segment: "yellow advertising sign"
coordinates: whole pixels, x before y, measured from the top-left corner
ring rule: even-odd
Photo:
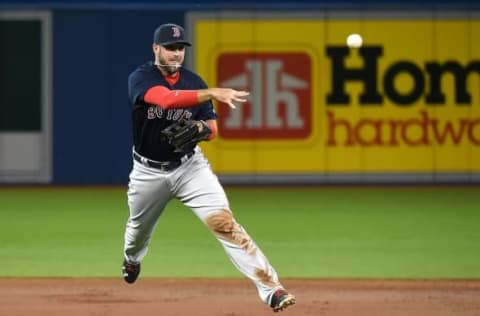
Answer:
[[[321,173],[427,173],[442,172],[475,173],[480,171],[480,41],[480,20],[465,18],[417,18],[413,19],[389,18],[345,18],[317,19],[261,17],[252,14],[252,18],[196,18],[191,24],[194,37],[194,66],[210,86],[221,86],[248,90],[252,93],[248,103],[231,110],[225,105],[216,105],[219,116],[219,137],[214,142],[202,144],[217,172],[230,174]],[[346,47],[346,37],[352,33],[360,33],[363,38],[363,46],[359,49]]]

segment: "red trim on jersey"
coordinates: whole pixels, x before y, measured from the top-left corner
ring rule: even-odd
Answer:
[[[180,72],[177,72],[175,76],[164,76],[165,80],[171,85],[173,86],[175,84],[179,81],[180,77]]]
[[[210,128],[211,132],[207,140],[209,140],[209,141],[213,139],[217,136],[218,131],[217,129],[217,125],[214,120],[207,120],[206,123],[209,128]]]

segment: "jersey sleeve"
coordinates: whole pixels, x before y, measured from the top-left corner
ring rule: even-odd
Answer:
[[[204,103],[200,106],[200,110],[197,115],[197,120],[206,120],[217,119],[217,115],[214,109],[213,104],[211,101],[209,101]]]
[[[128,93],[131,104],[136,104],[142,101],[145,94],[147,90],[154,86],[159,85],[164,85],[158,78],[155,78],[151,73],[141,69],[138,69],[132,73],[128,78]]]

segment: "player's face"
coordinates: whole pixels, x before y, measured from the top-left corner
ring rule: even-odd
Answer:
[[[155,60],[156,64],[159,65],[162,72],[166,72],[166,74],[170,75],[174,74],[179,71],[180,68],[184,61],[185,53],[185,46],[182,44],[175,44],[171,45],[164,46],[158,45],[154,45],[153,50],[154,48]]]

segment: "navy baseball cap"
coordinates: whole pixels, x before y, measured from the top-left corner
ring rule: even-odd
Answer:
[[[181,26],[171,23],[166,24],[162,24],[155,30],[154,34],[153,43],[164,46],[175,44],[182,44],[188,46],[192,46],[185,38],[185,34],[184,30]]]

